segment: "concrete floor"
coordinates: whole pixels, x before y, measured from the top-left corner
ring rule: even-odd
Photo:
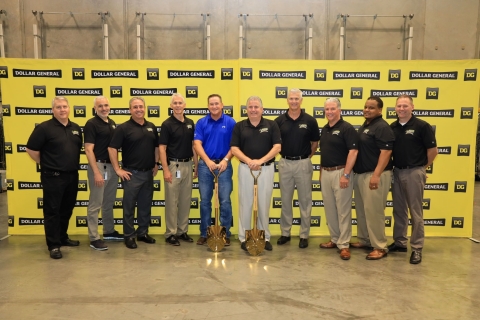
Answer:
[[[393,253],[378,261],[367,261],[363,250],[352,250],[352,260],[343,262],[334,250],[320,250],[317,246],[328,238],[312,238],[307,249],[299,250],[297,237],[289,245],[276,246],[276,238],[272,239],[274,250],[254,258],[240,249],[237,241],[220,253],[211,253],[206,246],[182,243],[180,247],[166,245],[162,236],[155,236],[157,243],[153,245],[140,243],[137,250],[126,249],[122,242],[110,243],[108,251],[98,252],[88,247],[88,236],[74,237],[82,242],[78,248],[62,248],[64,258],[60,260],[49,259],[43,236],[12,236],[0,242],[0,319],[242,319],[475,319],[480,316],[480,279],[478,271],[480,264],[480,245],[466,239],[440,238],[428,238],[423,252],[424,260],[420,265],[408,264],[410,253]],[[480,238],[480,183],[476,187],[474,226],[474,237]],[[0,204],[7,200],[0,194]]]

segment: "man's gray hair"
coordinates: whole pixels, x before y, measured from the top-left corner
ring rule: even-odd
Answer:
[[[143,102],[144,106],[146,105],[145,102],[144,98],[139,96],[136,96],[132,97],[129,101],[129,108],[131,107],[131,103],[135,100],[141,100]]]
[[[179,93],[173,93],[171,97],[170,104],[172,104],[175,97],[180,97],[182,100],[184,104],[185,102],[185,98]]]
[[[247,99],[246,104],[248,107],[248,103],[251,101],[257,101],[259,102],[261,107],[263,108],[263,104],[261,98],[258,96],[251,96]]]
[[[303,93],[300,89],[296,88],[293,88],[289,90],[288,95],[289,97],[291,93],[298,93],[300,96],[301,99],[303,97]]]
[[[94,103],[95,106],[96,104],[96,102],[101,99],[106,99],[109,103],[109,99],[107,97],[100,95],[101,96],[96,96],[93,101]]]
[[[55,96],[52,100],[52,107],[53,109],[55,105],[55,101],[60,100],[66,101],[67,105],[69,105],[68,99],[66,97],[62,96]]]
[[[339,99],[337,98],[327,98],[324,104],[325,107],[325,104],[329,102],[333,102],[337,104],[336,105],[338,109],[341,109],[341,103]]]

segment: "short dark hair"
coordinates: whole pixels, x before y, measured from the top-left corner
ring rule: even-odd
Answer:
[[[207,103],[209,103],[210,98],[217,97],[221,100],[219,101],[223,103],[222,98],[219,94],[210,94],[207,99]]]
[[[377,106],[381,109],[383,108],[383,103],[382,99],[376,96],[371,96],[366,99],[368,100],[373,100],[377,102]]]
[[[399,99],[404,98],[408,99],[413,105],[413,100],[411,96],[403,94],[399,96],[398,96],[396,100],[397,103]]]

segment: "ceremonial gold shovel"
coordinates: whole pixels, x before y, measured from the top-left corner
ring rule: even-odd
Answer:
[[[219,225],[219,211],[218,188],[218,178],[221,173],[216,174],[213,172],[211,173],[214,175],[215,191],[215,225],[209,226],[207,229],[207,244],[210,249],[215,252],[219,252],[224,248],[226,240],[226,228]]]
[[[253,229],[245,231],[246,239],[246,246],[247,250],[251,255],[256,256],[262,253],[265,247],[265,231],[257,229],[258,204],[258,178],[261,174],[260,170],[257,176],[254,175],[252,170],[249,171],[254,179],[254,193],[253,212],[253,216],[254,224]]]

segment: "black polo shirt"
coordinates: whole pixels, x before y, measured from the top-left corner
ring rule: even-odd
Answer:
[[[40,164],[43,169],[66,172],[69,171],[77,171],[79,167],[80,152],[82,145],[82,133],[79,126],[69,120],[66,126],[59,122],[56,118],[52,117],[53,118],[36,126],[29,138],[26,148],[40,152]]]
[[[251,124],[249,119],[242,120],[235,125],[232,136],[230,146],[239,148],[245,155],[251,159],[259,159],[266,155],[273,147],[274,144],[280,144],[282,143],[280,131],[276,122],[262,117],[259,123],[256,127]]]
[[[307,156],[311,154],[311,142],[317,142],[320,138],[319,133],[319,129],[317,121],[303,110],[302,109],[300,116],[294,120],[288,115],[288,111],[276,118],[275,121],[280,129],[282,142],[281,155],[290,157]]]
[[[115,122],[112,119],[108,118],[108,122],[106,122],[101,118],[97,114],[95,116],[87,121],[84,130],[84,143],[89,143],[94,144],[94,153],[96,160],[109,160],[108,148],[116,126]]]
[[[359,128],[358,133],[359,140],[358,143],[358,150],[359,150],[354,168],[354,172],[359,174],[374,171],[378,163],[380,152],[380,150],[392,150],[395,139],[393,132],[388,123],[380,116],[371,121],[368,125],[366,120],[363,125]],[[384,170],[390,170],[393,168],[391,158]]]
[[[166,151],[167,157],[181,159],[189,158],[193,157],[192,143],[194,136],[195,129],[193,120],[185,117],[183,123],[172,115],[162,123],[159,144],[167,146]]]
[[[155,167],[155,150],[158,146],[158,135],[157,130],[154,124],[145,120],[143,125],[138,124],[131,117],[128,121],[118,126],[115,130],[111,141],[109,147],[117,149],[122,148],[122,162],[124,168],[141,169],[149,169]]]
[[[353,126],[341,117],[340,120],[335,123],[332,128],[328,123],[323,127],[320,139],[321,163],[321,167],[332,167],[346,165],[347,158],[350,150],[354,149],[358,149],[358,135]]]
[[[393,165],[396,167],[419,166],[425,166],[428,162],[427,153],[427,149],[434,148],[437,146],[433,128],[426,121],[419,119],[412,115],[411,119],[403,126],[400,124],[398,119],[391,124],[395,137],[395,143],[392,154],[393,156]]]

